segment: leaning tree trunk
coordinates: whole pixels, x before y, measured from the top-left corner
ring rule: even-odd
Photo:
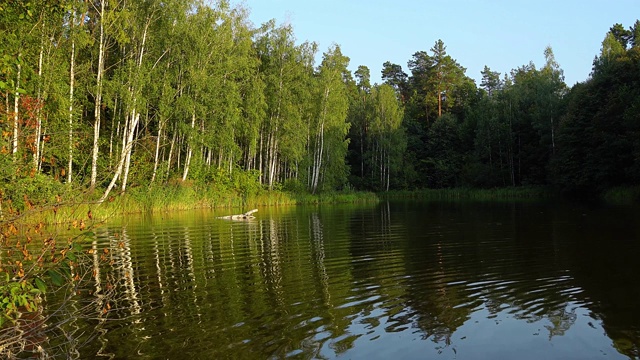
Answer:
[[[101,203],[106,199],[113,188],[116,182],[120,176],[123,172],[124,166],[127,159],[131,160],[129,156],[131,154],[131,150],[133,145],[133,139],[135,134],[135,130],[140,117],[139,114],[133,116],[132,114],[131,118],[127,120],[131,123],[126,127],[125,135],[126,139],[123,144],[120,156],[120,159],[113,177],[105,192],[98,202]]]
[[[131,115],[128,131],[127,151],[125,155],[124,168],[122,172],[121,192],[124,193],[126,189],[130,167],[130,164],[134,139],[137,126],[141,115],[138,109],[138,99],[137,90],[134,85],[131,89],[132,106]],[[139,55],[136,66],[136,77],[139,78],[141,72],[143,56],[144,56],[146,40],[147,40],[148,30],[151,21],[151,17],[149,17],[144,27]]]
[[[124,155],[124,165],[122,175],[121,192],[124,193],[126,189],[130,167],[131,159],[132,152],[136,129],[139,122],[140,117],[140,113],[133,110],[131,114],[130,123],[129,127],[127,128],[128,132],[127,145],[127,150]]]
[[[169,174],[170,174],[172,159],[174,148],[176,143],[177,135],[177,130],[174,126],[174,130],[170,146],[167,162],[166,179],[164,180],[168,179]]]
[[[192,145],[191,144],[191,136],[188,137],[187,146],[187,152],[185,161],[183,174],[182,179],[182,181],[185,181],[188,175],[191,160],[193,149]],[[192,133],[195,126],[195,110],[192,114],[192,120],[191,125]]]

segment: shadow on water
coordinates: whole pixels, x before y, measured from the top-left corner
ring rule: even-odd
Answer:
[[[518,358],[639,358],[640,337],[639,281],[640,226],[638,209],[629,207],[603,207],[553,203],[402,202],[381,204],[261,209],[255,221],[224,221],[211,212],[197,212],[133,219],[101,229],[86,250],[108,256],[108,262],[97,263],[86,297],[98,296],[100,288],[113,288],[116,293],[102,319],[87,319],[74,326],[83,326],[98,339],[82,347],[77,357],[148,358],[258,358],[281,357],[312,358],[385,358],[389,357],[481,359]]]

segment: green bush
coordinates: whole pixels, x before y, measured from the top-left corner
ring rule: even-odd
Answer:
[[[0,196],[5,200],[11,200],[13,209],[22,211],[32,206],[49,204],[54,202],[56,196],[61,195],[65,190],[63,184],[56,180],[48,176],[41,174],[36,174],[32,177],[20,177],[13,181],[8,182]]]
[[[23,312],[37,312],[42,301],[42,296],[46,290],[45,283],[39,277],[30,282],[25,280],[17,280],[10,279],[9,273],[5,273],[5,281],[0,284],[0,329],[9,322],[14,324]]]

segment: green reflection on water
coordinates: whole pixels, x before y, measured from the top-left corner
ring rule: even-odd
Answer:
[[[70,322],[67,326],[80,329],[81,358],[104,354],[120,358],[266,358],[270,357],[331,358],[343,355],[352,359],[384,356],[482,358],[566,358],[568,353],[583,359],[600,355],[638,357],[640,315],[635,305],[640,297],[637,287],[639,247],[637,213],[633,208],[593,209],[558,204],[433,202],[409,202],[352,206],[295,207],[260,209],[254,221],[227,221],[214,218],[226,214],[198,211],[125,219],[96,231],[92,254],[106,254],[108,262],[96,262],[95,277],[82,294],[90,300],[112,288],[109,312],[97,306],[95,316]]]

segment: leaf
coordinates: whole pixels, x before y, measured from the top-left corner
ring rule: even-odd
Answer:
[[[76,256],[72,250],[70,253],[69,251],[66,255],[67,258],[72,261],[76,261]]]
[[[48,273],[51,279],[53,284],[56,286],[61,286],[64,284],[64,280],[62,275],[56,271],[52,270],[49,270]]]
[[[63,263],[65,264],[62,264],[59,270],[61,271],[61,275],[66,277],[70,277],[71,275],[71,271],[70,267],[68,263]]]
[[[42,293],[46,293],[46,286],[45,282],[41,279],[40,278],[36,278],[35,280],[35,284],[38,290],[39,289]]]

